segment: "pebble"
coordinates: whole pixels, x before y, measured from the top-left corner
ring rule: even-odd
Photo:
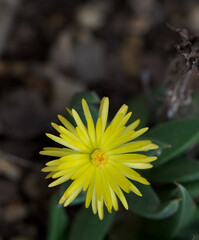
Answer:
[[[30,240],[32,239],[26,236],[21,236],[23,235],[19,236],[14,236],[8,239],[11,240]]]
[[[60,69],[65,70],[70,69],[73,67],[74,63],[74,53],[73,34],[71,30],[65,29],[58,35],[57,39],[53,45],[52,45],[49,56],[51,63]]]
[[[25,177],[23,187],[25,194],[27,194],[31,199],[35,198],[33,199],[40,197],[41,195],[42,188],[41,185],[40,180],[36,174],[28,174],[26,178]]]
[[[106,67],[106,56],[105,47],[102,42],[94,38],[87,38],[87,39],[77,42],[76,46],[75,47],[75,63],[74,67],[75,71],[80,79],[87,83],[100,80],[104,78],[106,75],[107,70]]]
[[[110,8],[110,4],[107,2],[93,2],[95,3],[89,2],[91,3],[87,3],[78,7],[76,11],[76,20],[79,25],[89,29],[92,30],[98,29],[104,25],[106,19],[106,15]]]
[[[0,120],[2,128],[3,134],[12,138],[17,139],[25,139],[32,138],[39,135],[42,129],[44,129],[48,121],[47,114],[48,116],[48,111],[45,106],[41,97],[36,91],[31,90],[27,88],[19,88],[8,93],[1,101],[0,108],[1,115],[0,113]]]
[[[189,27],[192,31],[199,32],[199,24],[198,26],[199,18],[199,4],[196,4],[193,8],[192,6],[190,13],[189,11],[188,19]]]
[[[28,214],[28,210],[27,208],[23,203],[19,202],[14,202],[16,203],[12,203],[5,206],[4,213],[4,221],[8,223],[13,223],[21,220],[25,218]]]
[[[17,193],[17,189],[16,184],[11,182],[7,180],[1,179],[0,184],[0,205],[2,205],[6,203],[12,199],[14,198]]]
[[[51,106],[54,111],[58,113],[63,112],[66,106],[69,106],[71,100],[74,94],[78,92],[84,91],[85,89],[84,85],[68,77],[68,78],[63,75],[59,74],[61,75],[57,74],[53,81],[52,80],[53,90],[51,102]]]
[[[22,169],[18,166],[12,163],[5,159],[0,157],[0,175],[1,175],[8,178],[9,179],[14,181],[18,181],[21,177],[22,173]]]

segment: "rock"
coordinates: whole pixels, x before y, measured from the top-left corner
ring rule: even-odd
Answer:
[[[22,173],[22,169],[18,166],[1,157],[0,158],[0,175],[1,175],[8,178],[9,179],[14,181],[18,181],[21,177]]]
[[[149,20],[147,19],[149,18],[144,17],[136,16],[138,17],[134,17],[130,19],[129,18],[128,27],[128,31],[133,34],[136,35],[143,35],[147,33],[150,29],[151,28],[151,24]]]
[[[59,35],[57,39],[51,48],[49,57],[51,62],[57,67],[61,69],[66,70],[72,68],[74,64],[74,52],[73,35],[72,31],[71,31],[67,29],[65,30],[63,30]]]
[[[42,192],[41,182],[39,178],[36,174],[28,174],[24,181],[23,188],[24,191],[27,196],[28,194],[28,197],[33,198],[37,198],[41,196]]]
[[[1,100],[0,109],[1,114],[0,115],[0,120],[2,128],[3,134],[12,138],[21,139],[25,139],[32,138],[40,134],[41,130],[44,129],[48,121],[48,110],[44,104],[42,99],[39,94],[32,90],[24,88],[21,88],[14,90],[9,93]]]
[[[11,240],[31,240],[31,238],[21,235],[19,236],[14,236],[8,239]]]
[[[75,93],[85,90],[85,86],[80,83],[72,79],[65,77],[65,76],[58,73],[52,82],[53,87],[52,100],[51,106],[54,111],[58,113],[59,112],[63,112],[66,106],[69,106],[70,101]]]
[[[145,1],[135,0],[129,0],[129,5],[134,13],[135,16],[141,17],[147,19],[148,19],[149,24],[151,25],[150,27],[157,24],[157,21],[159,24],[164,21],[165,15],[164,17],[164,13],[158,1],[156,0],[149,0]]]
[[[4,213],[4,221],[8,223],[13,223],[21,220],[25,218],[25,216],[26,218],[28,214],[28,210],[27,208],[23,203],[19,202],[14,202],[16,203],[12,203],[5,206]]]
[[[78,7],[76,13],[76,20],[79,25],[87,28],[93,30],[97,29],[103,26],[105,22],[106,18],[106,15],[110,8],[110,4],[107,2],[93,2],[95,3],[89,2],[91,3],[87,3]]]
[[[192,6],[191,11],[189,13],[188,17],[188,21],[189,25],[188,25],[191,30],[197,32],[195,33],[199,32],[199,24],[198,26],[199,18],[199,4],[195,4],[195,6]]]
[[[83,80],[84,82],[88,83],[94,81],[100,80],[106,76],[107,69],[106,68],[106,59],[105,46],[99,41],[95,39],[91,38],[88,38],[78,42],[77,43],[75,47],[75,63],[74,68],[79,78]]]
[[[129,37],[125,39],[124,43],[121,48],[120,50],[120,54],[123,68],[126,74],[130,76],[138,76],[140,71],[141,65],[141,59],[143,48],[143,42],[141,37],[130,35]]]
[[[15,183],[12,183],[9,181],[1,179],[0,184],[0,205],[2,205],[8,202],[12,199],[14,198],[17,193],[17,187]]]

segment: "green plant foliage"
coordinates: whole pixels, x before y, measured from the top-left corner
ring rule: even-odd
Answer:
[[[184,185],[191,196],[191,197],[195,198],[199,196],[199,181],[195,181],[190,183],[184,184]]]
[[[109,229],[109,228],[113,221],[114,217],[114,213],[111,214],[106,211],[104,217],[103,221],[99,220],[99,217],[96,215],[94,215],[91,209],[86,209],[84,206],[77,214],[76,218],[75,219],[71,228],[71,231],[69,235],[69,240],[87,240],[91,239],[100,240],[104,239]]]
[[[148,172],[151,173],[148,175],[149,179],[149,181],[157,183],[163,183],[180,182],[184,183],[185,182],[189,182],[197,180],[199,180],[199,161],[197,160],[184,157],[179,157],[157,168],[152,169]]]
[[[164,202],[166,203],[161,204],[160,200],[151,186],[148,186],[139,184],[139,188],[143,195],[142,197],[133,194],[129,194],[126,196],[128,201],[129,207],[132,212],[149,219],[163,219],[168,217],[172,215],[178,210],[179,205],[179,201],[180,200],[176,199]]]
[[[182,185],[178,184],[176,190],[172,193],[172,197],[179,198],[180,202],[178,210],[175,214],[168,218],[157,222],[153,223],[150,227],[154,234],[155,235],[161,237],[161,239],[171,239],[177,236],[180,231],[185,227],[192,223],[198,211],[191,197],[187,191]]]
[[[47,235],[47,240],[61,240],[66,239],[68,223],[68,218],[66,214],[65,208],[58,204],[59,198],[56,196],[52,196],[50,202],[48,226]]]
[[[133,98],[128,101],[127,104],[129,107],[129,111],[132,111],[132,116],[128,123],[130,123],[138,119],[142,120],[141,121],[139,127],[143,127],[147,125],[149,120],[150,110],[148,103],[144,95],[145,94],[140,94]]]
[[[162,150],[162,152],[159,156],[157,161],[154,162],[154,166],[158,166],[163,164],[180,154],[184,152],[194,146],[199,140],[199,119],[178,119],[161,124],[149,130],[149,132],[145,134],[145,137],[149,136],[152,138],[157,139],[160,141],[165,142],[171,145],[171,147],[166,149]]]

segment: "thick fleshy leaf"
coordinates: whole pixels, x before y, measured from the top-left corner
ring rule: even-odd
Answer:
[[[135,195],[129,194],[126,196],[129,206],[129,207],[132,212],[149,219],[163,219],[168,217],[174,214],[177,210],[179,206],[179,200],[174,199],[161,204],[160,200],[151,186],[147,186],[139,184],[138,188],[141,192],[143,196],[141,197]],[[137,182],[136,185],[138,185]]]
[[[47,233],[47,240],[61,240],[66,239],[67,230],[68,224],[68,218],[66,214],[65,208],[64,208],[60,205],[58,203],[59,200],[57,196],[53,196],[50,201],[49,218]]]
[[[179,198],[180,202],[178,210],[175,214],[168,218],[163,220],[159,220],[157,223],[153,222],[150,226],[150,230],[154,231],[154,235],[158,235],[162,239],[171,239],[178,235],[179,232],[185,227],[192,223],[198,213],[196,206],[188,192],[182,185],[178,184],[177,187],[173,193],[172,196],[176,198]]]
[[[72,225],[70,234],[69,235],[69,240],[90,240],[88,239],[102,240],[104,239],[113,221],[114,217],[114,213],[110,214],[106,210],[104,214],[104,218],[101,222],[101,219],[100,221],[97,215],[94,215],[91,209],[88,209],[82,208],[78,213]]]
[[[145,216],[151,219],[155,219],[158,220],[170,217],[172,215],[177,212],[179,205],[179,199],[173,199],[175,200],[171,200],[166,202],[162,204],[155,210],[147,216]]]
[[[178,119],[161,124],[149,130],[150,131],[145,134],[145,137],[148,137],[160,140],[161,141],[167,143],[172,147],[164,149],[163,149],[161,154],[159,155],[158,160],[154,162],[155,167],[156,166],[161,165],[165,163],[173,158],[189,149],[199,142],[199,119]]]
[[[191,196],[193,198],[199,197],[199,180],[197,181],[196,181],[184,184],[184,185]]]
[[[142,120],[141,121],[139,127],[142,127],[147,125],[149,120],[150,110],[148,103],[144,95],[145,94],[141,94],[129,100],[127,104],[129,107],[129,111],[132,111],[132,116],[129,121],[129,123],[130,123],[138,119]]]
[[[159,183],[163,183],[180,182],[184,183],[185,182],[189,182],[197,180],[199,180],[199,161],[197,160],[184,157],[179,157],[159,167],[152,169],[148,171],[149,173],[148,178],[149,176],[149,181]]]

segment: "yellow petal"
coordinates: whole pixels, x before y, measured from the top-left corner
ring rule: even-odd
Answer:
[[[114,168],[115,166],[118,170],[119,171],[127,177],[135,181],[137,181],[141,183],[146,185],[150,185],[150,184],[145,178],[141,177],[141,175],[135,171],[128,167],[122,164],[114,162]]]
[[[80,141],[79,140],[79,139],[72,138],[72,136],[69,136],[70,134],[67,136],[63,134],[60,134],[60,137],[66,141],[67,143],[71,145],[71,149],[73,147],[74,150],[75,148],[82,152],[86,152],[84,153],[90,152],[90,148],[86,145],[84,144]]]
[[[54,135],[50,134],[47,133],[46,135],[54,141],[60,144],[73,149],[77,151],[81,151],[82,150],[77,147],[71,144],[65,140],[61,138]]]
[[[144,141],[136,141],[129,143],[123,145],[110,151],[109,154],[116,154],[127,153],[141,151],[147,151],[151,149],[154,149],[154,146],[152,146],[151,141],[147,140],[142,140]]]
[[[119,171],[114,167],[115,163],[114,165],[110,164],[106,168],[109,173],[109,174],[115,182],[121,189],[122,187],[122,190],[128,193],[130,192],[130,188],[129,188],[131,184],[131,182]]]
[[[95,190],[95,187],[93,192],[92,199],[92,209],[94,214],[98,213],[97,212],[97,198]]]
[[[122,113],[123,118],[126,114],[128,110],[128,106],[125,104],[123,104],[116,114],[113,120],[120,114]]]
[[[82,142],[84,142],[84,144],[90,148],[92,148],[92,144],[90,139],[87,133],[86,135],[82,130],[82,129],[77,126],[76,129],[76,131],[78,135]]]
[[[146,163],[154,161],[158,158],[156,157],[149,157],[145,155],[141,154],[137,154],[134,153],[130,154],[126,154],[114,155],[110,155],[109,158],[110,160],[117,161],[123,163]]]
[[[61,177],[50,184],[47,186],[52,187],[53,187],[58,185],[64,182],[65,182],[70,179],[70,178],[73,173],[67,173],[69,174],[62,176],[64,177]]]
[[[115,141],[108,145],[108,147],[107,151],[115,148],[124,144],[133,140],[138,137],[144,133],[148,130],[148,127],[144,128],[143,128],[135,132],[134,130],[133,130],[129,132],[124,134],[116,139]]]
[[[103,220],[104,215],[103,206],[103,198],[102,196],[100,200],[97,199],[97,203],[98,215],[99,216],[100,220]]]
[[[105,203],[109,212],[111,212],[112,206],[112,199],[109,185],[103,172],[103,168],[101,172],[102,178],[102,190]]]
[[[96,142],[97,146],[100,146],[102,135],[102,122],[101,118],[98,118],[96,126]]]
[[[104,97],[101,102],[101,105],[100,106],[98,118],[101,118],[102,122],[102,132],[104,132],[106,125],[108,117],[109,103],[109,99],[106,97]]]
[[[91,165],[85,180],[83,188],[83,191],[87,191],[86,190],[90,184],[92,180],[94,172],[95,167],[92,165]]]
[[[113,192],[112,188],[110,188],[112,203],[113,207],[115,211],[118,211],[118,203],[117,198],[114,191]]]
[[[79,114],[75,111],[77,110],[72,109],[72,113],[73,117],[74,118],[77,125],[81,130],[88,139],[88,134],[87,130],[80,117],[79,118]]]
[[[76,153],[76,151],[70,149],[64,148],[55,148],[47,147],[45,148],[43,149],[45,150],[38,152],[42,155],[53,156],[58,157],[62,157],[67,155],[70,154]]]
[[[92,175],[90,183],[87,191],[86,198],[85,207],[88,208],[90,204],[93,194],[95,185],[95,177],[96,173],[95,175],[96,168],[94,168],[93,171],[93,175]]]
[[[82,186],[81,186],[75,190],[66,200],[64,204],[64,207],[68,206],[74,199],[78,196],[82,189]]]
[[[101,170],[97,168],[96,171],[96,193],[98,201],[102,198],[102,181]]]
[[[139,125],[140,121],[140,119],[139,119],[135,121],[134,122],[127,126],[123,133],[123,134],[133,130]]]
[[[125,197],[120,188],[110,176],[109,173],[108,173],[106,168],[104,168],[104,172],[106,176],[107,181],[108,181],[110,186],[112,189],[116,194],[122,203],[124,207],[128,210],[128,205]]]
[[[93,120],[90,118],[87,119],[88,130],[89,136],[91,140],[93,147],[96,147],[96,141],[95,128]]]
[[[86,119],[87,121],[90,117],[92,120],[92,114],[91,116],[90,110],[87,103],[85,99],[82,99],[82,105],[84,113]]]
[[[149,169],[153,167],[153,165],[149,163],[122,163],[125,165],[131,168],[138,169]]]
[[[58,115],[58,118],[63,125],[70,131],[74,134],[78,135],[76,133],[75,127],[67,120],[62,116],[60,115]]]

